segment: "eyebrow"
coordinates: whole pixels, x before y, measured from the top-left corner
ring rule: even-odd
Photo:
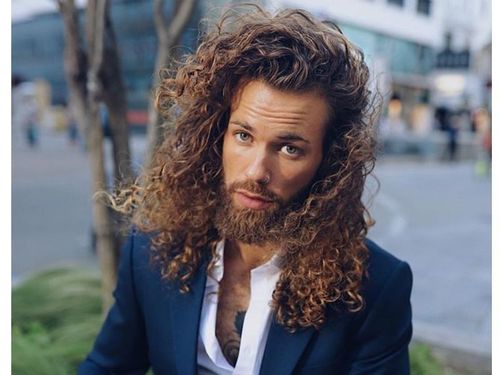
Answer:
[[[291,132],[287,132],[287,133],[280,134],[277,138],[283,141],[301,141],[309,144],[310,142],[299,135],[295,133]],[[233,120],[229,122],[232,123],[241,127],[251,132],[255,129],[246,122],[244,122],[236,120]]]

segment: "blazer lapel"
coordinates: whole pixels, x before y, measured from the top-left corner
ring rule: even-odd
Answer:
[[[310,340],[315,332],[313,328],[299,330],[294,333],[290,333],[282,326],[277,323],[273,317],[264,353],[260,371],[260,375],[291,375],[298,361]]]
[[[202,264],[192,280],[190,293],[181,293],[177,290],[173,295],[170,305],[171,311],[171,325],[173,333],[176,356],[177,373],[182,375],[187,374],[196,374],[197,353],[198,330],[206,280],[205,264]]]

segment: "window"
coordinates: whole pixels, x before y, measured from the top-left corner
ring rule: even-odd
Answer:
[[[426,15],[430,15],[431,7],[431,0],[418,0],[417,3],[417,13],[423,14]]]
[[[388,3],[396,5],[403,7],[404,5],[404,0],[387,0],[388,2]]]

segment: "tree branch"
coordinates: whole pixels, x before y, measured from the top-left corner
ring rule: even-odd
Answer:
[[[156,30],[160,44],[168,43],[168,37],[167,22],[163,11],[164,5],[164,0],[153,0],[153,16]]]
[[[191,16],[196,0],[176,0],[181,3],[178,8],[178,12],[174,16],[168,30],[168,37],[170,46],[177,44],[178,41]]]
[[[90,0],[88,3],[88,10],[91,14],[88,21],[93,21],[88,30],[90,31],[88,36],[91,62],[89,72],[89,80],[88,85],[90,94],[93,96],[100,94],[101,89],[98,75],[102,65],[103,60],[104,40],[105,14],[107,0]]]

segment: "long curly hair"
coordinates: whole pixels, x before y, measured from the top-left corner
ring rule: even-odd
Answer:
[[[374,167],[375,142],[372,119],[375,106],[369,88],[369,72],[362,52],[349,41],[335,25],[319,21],[304,10],[283,10],[274,15],[255,7],[252,12],[227,11],[213,30],[204,35],[198,48],[174,74],[165,71],[156,93],[157,108],[163,117],[173,119],[175,126],[166,136],[148,167],[140,178],[116,205],[124,207],[126,202],[135,204],[132,221],[140,230],[153,233],[153,259],[160,263],[163,278],[178,281],[181,291],[189,291],[190,280],[202,264],[212,267],[215,260],[215,244],[222,239],[213,222],[219,202],[218,189],[224,181],[221,161],[223,136],[227,126],[231,101],[241,83],[259,79],[280,90],[295,92],[320,91],[328,101],[331,111],[324,147],[323,159],[301,206],[289,214],[280,231],[280,244],[283,250],[282,271],[272,297],[272,307],[278,322],[292,331],[302,327],[321,327],[326,321],[327,308],[334,307],[356,312],[364,305],[361,288],[369,253],[363,240],[372,221],[362,199],[365,180]]]

